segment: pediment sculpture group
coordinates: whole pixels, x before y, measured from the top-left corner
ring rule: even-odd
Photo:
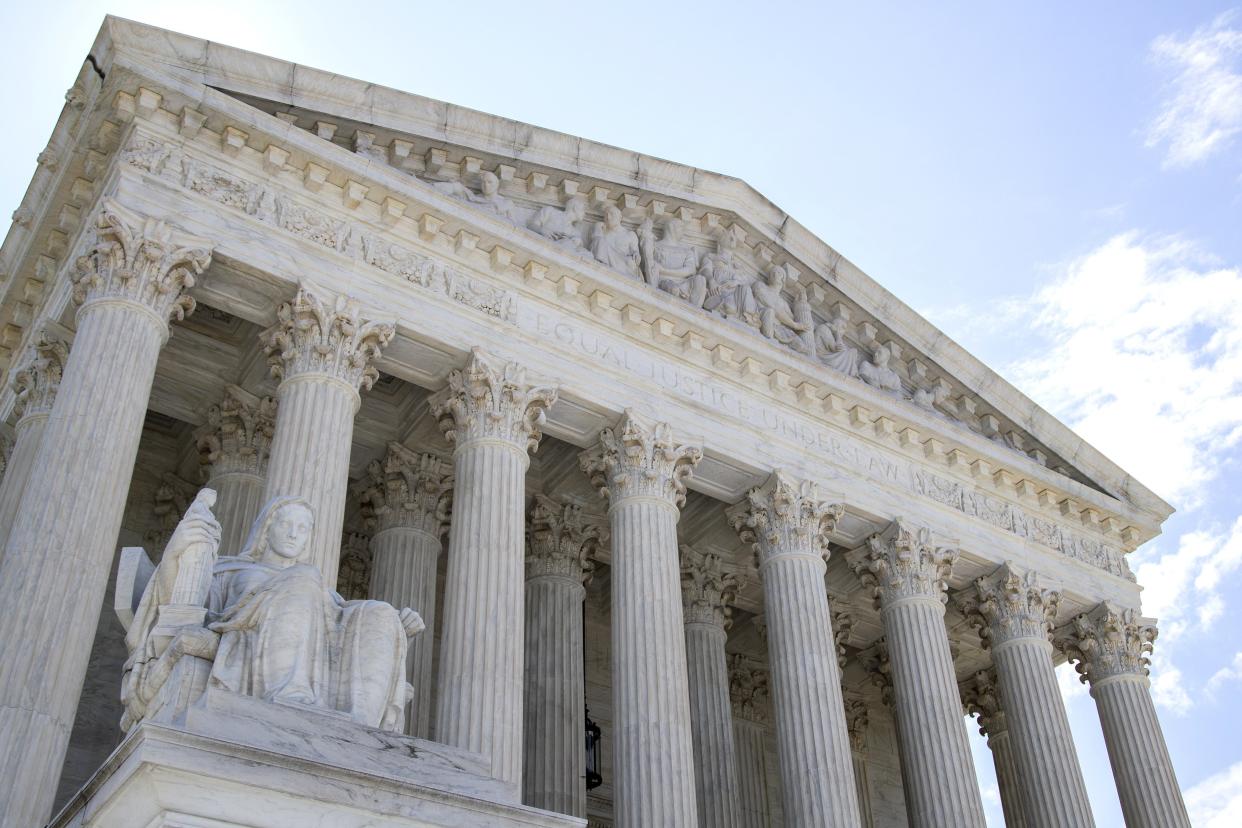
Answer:
[[[398,733],[404,729],[404,709],[414,690],[406,681],[406,641],[423,630],[423,621],[416,612],[373,600],[346,600],[326,586],[319,568],[309,561],[309,543],[316,524],[310,503],[299,497],[275,497],[263,507],[239,555],[218,557],[221,527],[211,511],[216,492],[203,488],[188,509],[142,589],[127,630],[126,643],[129,654],[122,679],[123,729],[127,730],[210,687],[280,704],[340,713],[365,726]]]

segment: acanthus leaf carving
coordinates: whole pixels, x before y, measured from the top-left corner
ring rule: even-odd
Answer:
[[[1048,640],[1055,619],[1060,597],[1059,591],[1042,588],[1034,571],[1018,572],[1008,564],[1003,564],[992,573],[975,579],[973,585],[957,597],[957,604],[965,616],[978,630],[984,647],[994,647],[1008,641],[1026,638]]]
[[[13,384],[15,396],[13,411],[15,419],[20,420],[25,417],[49,414],[53,406],[68,356],[68,347],[59,336],[45,328],[39,332],[30,348],[25,363],[13,374]]]
[[[1148,675],[1153,644],[1158,634],[1154,620],[1141,617],[1133,608],[1120,608],[1106,602],[1087,612],[1076,616],[1055,635],[1056,643],[1074,664],[1082,682],[1094,685],[1107,678],[1126,675],[1144,677]]]
[[[431,396],[428,402],[447,440],[460,445],[477,440],[496,440],[512,443],[531,453],[537,448],[546,418],[546,412],[556,401],[558,393],[556,386],[542,384],[529,378],[524,367],[512,361],[502,362],[486,354],[479,348],[474,348],[464,369],[450,371],[447,387]]]
[[[96,221],[96,241],[90,251],[75,262],[78,275],[72,292],[78,305],[100,300],[123,300],[142,306],[164,320],[180,320],[193,311],[196,301],[184,292],[193,287],[197,276],[209,265],[214,245],[209,241],[183,232],[162,221],[141,215],[110,198],[105,198]]]
[[[959,688],[963,704],[969,714],[976,716],[980,734],[984,736],[997,736],[1005,732],[1007,728],[1004,713],[1001,707],[999,687],[994,669],[976,671]]]
[[[205,424],[195,431],[195,435],[201,463],[208,477],[224,474],[242,473],[265,477],[276,420],[277,402],[273,397],[258,398],[236,386],[226,386],[222,402],[207,409]]]
[[[360,489],[360,499],[364,522],[368,530],[377,534],[393,528],[412,528],[438,538],[447,530],[452,499],[452,464],[432,454],[415,452],[398,443],[389,443],[385,456],[368,464]]]
[[[864,585],[872,590],[876,610],[893,602],[913,598],[929,598],[943,604],[947,601],[946,588],[958,550],[934,545],[930,530],[925,527],[911,527],[900,518],[895,518],[885,530],[868,538],[866,544],[848,555],[849,563]]]
[[[760,724],[767,724],[769,716],[769,673],[755,664],[743,654],[736,653],[729,656],[729,676],[730,698],[735,717]]]
[[[261,334],[273,377],[283,381],[306,375],[321,375],[339,379],[357,390],[360,386],[369,390],[378,378],[378,372],[373,363],[395,334],[395,324],[362,319],[358,300],[342,295],[330,295],[303,284],[292,301],[282,303],[277,310],[277,323]]]
[[[585,583],[589,582],[594,566],[593,556],[600,543],[601,528],[588,520],[584,515],[581,505],[568,501],[559,502],[540,493],[535,498],[529,521],[526,572],[527,579],[543,576],[558,576]]]
[[[674,440],[670,424],[662,422],[650,423],[631,409],[627,409],[615,427],[602,429],[598,446],[580,453],[580,465],[598,491],[614,503],[629,497],[648,497],[662,499],[677,507],[685,503],[686,483],[702,456],[702,449],[696,445],[680,444]]]
[[[749,491],[744,500],[727,510],[730,523],[744,542],[753,545],[760,568],[775,557],[783,555],[804,555],[824,559],[828,554],[828,538],[843,514],[843,506],[821,499],[817,487],[811,481],[796,481],[778,468],[764,484]]]
[[[867,732],[869,725],[869,707],[864,699],[848,695],[844,700],[846,716],[846,721],[851,750],[856,753],[860,753],[865,749]]]
[[[684,623],[698,623],[713,624],[727,630],[732,622],[733,605],[737,595],[738,579],[734,574],[725,570],[721,557],[715,553],[690,545],[681,545],[681,575]]]

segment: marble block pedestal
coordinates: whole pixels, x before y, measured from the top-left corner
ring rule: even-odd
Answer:
[[[136,727],[88,783],[49,824],[55,828],[119,828],[123,826],[244,826],[256,828],[291,828],[309,825],[332,825],[340,828],[454,826],[581,828],[586,821],[520,805],[513,800],[511,786],[491,778],[486,758],[454,747],[363,727],[333,714],[269,703],[212,688],[176,723],[145,722]]]

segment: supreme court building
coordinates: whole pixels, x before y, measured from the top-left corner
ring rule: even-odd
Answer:
[[[1148,690],[1147,657],[1156,636],[1125,555],[1158,534],[1170,507],[743,181],[136,23],[108,17],[72,88],[0,252],[0,415],[7,417],[0,503],[0,824],[7,826],[428,826],[983,826],[984,814],[966,729],[987,734],[1008,826],[1094,826],[1054,666],[1072,660],[1095,698],[1127,826],[1190,825]]]

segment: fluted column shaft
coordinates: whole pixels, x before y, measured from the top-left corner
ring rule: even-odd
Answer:
[[[860,825],[864,828],[872,828],[874,821],[870,800],[869,785],[865,755],[862,751],[852,751],[851,755],[860,815]]]
[[[222,532],[219,552],[221,556],[239,554],[250,530],[264,503],[264,477],[248,472],[224,472],[209,475],[206,486],[217,491],[217,499],[213,511],[221,525]]]
[[[529,463],[528,452],[537,446],[545,410],[556,400],[555,389],[526,382],[525,372],[514,363],[500,364],[475,348],[465,369],[449,373],[449,386],[428,400],[447,438],[455,443],[453,507],[449,539],[435,734],[437,740],[483,754],[490,759],[492,776],[510,785],[515,799],[520,797],[522,780],[524,659],[523,654],[524,596],[525,474]]]
[[[49,417],[9,535],[0,575],[0,744],[0,824],[21,828],[41,824],[48,819],[84,679],[128,491],[159,352],[167,337],[169,316],[180,316],[194,304],[180,292],[210,260],[210,243],[176,232],[105,199],[99,220],[99,243],[78,265],[81,276],[75,296],[81,302],[74,346],[68,358],[56,402]]]
[[[583,668],[582,606],[586,592],[580,580],[558,575],[541,575],[527,579],[525,587],[525,693],[525,740],[522,803],[539,808],[579,817],[586,816],[585,759],[585,694]]]
[[[308,553],[308,561],[320,568],[327,589],[335,589],[339,569],[340,547],[348,489],[348,478],[354,416],[360,404],[358,392],[346,382],[331,376],[307,373],[293,376],[282,382],[278,390],[279,405],[263,501],[282,496],[302,496],[309,502],[315,516],[315,526]]]
[[[824,581],[826,536],[841,513],[841,507],[820,501],[813,484],[794,482],[778,472],[730,512],[735,527],[754,544],[759,555],[766,613],[768,646],[785,819],[792,825],[858,826],[860,819],[836,649]]]
[[[900,748],[900,760],[909,818],[914,828],[948,826],[984,826],[985,818],[964,724],[944,616],[943,596],[955,552],[933,547],[928,530],[913,530],[896,520],[886,531],[870,538],[866,549],[852,552],[851,563],[864,582],[872,586],[880,609],[886,640]]]
[[[436,603],[437,569],[442,547],[439,533],[430,533],[421,528],[396,525],[378,530],[371,539],[372,567],[369,597],[400,608],[409,607],[419,613],[425,625],[424,631],[409,640],[407,654],[407,679],[415,689],[407,721],[408,734],[422,738],[431,738],[432,707],[431,703],[433,655],[437,608]]]
[[[767,828],[769,824],[766,754],[764,739],[765,728],[762,724],[744,719],[734,718],[734,730],[736,747],[739,812],[738,825],[742,828]]]
[[[990,732],[987,737],[987,744],[992,754],[1006,828],[1023,828],[1027,825],[1024,808],[1022,804],[1022,792],[1007,730],[1001,730],[997,732]]]
[[[1095,825],[1064,704],[1056,679],[1049,635],[1059,599],[1057,591],[1042,589],[1034,572],[1019,574],[1005,564],[990,575],[975,579],[973,605],[969,596],[959,599],[966,615],[980,628],[983,639],[991,647],[996,679],[1028,823],[1032,826],[1060,826],[1078,828]]]
[[[264,489],[276,413],[276,401],[269,397],[260,399],[235,386],[226,386],[222,401],[207,410],[205,424],[194,432],[201,462],[206,471],[207,485],[218,493],[213,511],[221,525],[222,533],[218,552],[220,556],[239,555],[264,502]]]
[[[523,587],[524,483],[528,460],[524,446],[483,441],[460,444],[454,454],[455,485],[446,577],[444,629],[442,643],[435,739],[490,756],[494,776],[518,788],[521,781],[523,656]]]
[[[1014,764],[1022,786],[1030,824],[1037,826],[1093,826],[1094,822],[1062,697],[1056,679],[1051,656],[1051,644],[1044,638],[1018,638],[993,647],[993,661],[996,667],[1002,702],[1005,708]]]
[[[695,759],[697,802],[700,824],[706,828],[728,828],[737,824],[738,808],[738,772],[729,693],[729,680],[725,649],[727,637],[724,627],[714,622],[692,621],[685,624],[685,634],[693,744]]]
[[[583,624],[584,583],[594,566],[591,556],[599,542],[600,526],[584,521],[580,504],[560,502],[539,494],[531,513],[526,572],[525,642],[526,650],[524,719],[523,803],[582,818],[586,813],[585,694]]]
[[[684,496],[684,481],[701,456],[699,448],[675,444],[668,424],[648,424],[628,410],[616,427],[601,432],[600,447],[581,456],[583,468],[611,501],[609,513],[612,542],[612,647],[615,821],[619,828],[659,825],[675,828],[693,828],[698,825],[686,655],[676,529]]]
[[[1189,828],[1190,822],[1149,691],[1148,657],[1157,634],[1154,620],[1141,618],[1135,609],[1123,609],[1104,602],[1088,613],[1079,615],[1057,637],[1082,677],[1091,684],[1091,694],[1095,700],[1126,825],[1130,828]]]
[[[1090,690],[1095,700],[1126,825],[1130,828],[1189,828],[1190,822],[1150,694],[1147,677],[1130,673],[1097,681]]]
[[[49,416],[47,411],[22,416],[15,425],[13,447],[0,486],[0,564],[4,558],[4,550],[21,499],[27,485]]]

